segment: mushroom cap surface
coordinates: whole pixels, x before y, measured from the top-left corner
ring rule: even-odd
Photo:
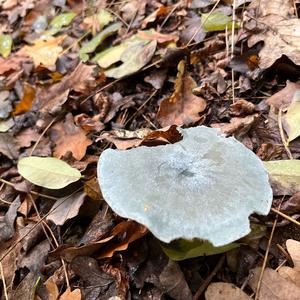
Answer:
[[[178,238],[192,239],[198,238],[210,241],[214,246],[221,246],[237,240],[250,232],[249,215],[254,212],[265,215],[269,212],[273,197],[267,174],[262,162],[256,155],[233,137],[227,138],[219,134],[217,129],[201,126],[185,129],[177,128],[184,138],[177,143],[151,147],[144,146],[128,150],[117,150],[107,149],[101,154],[98,165],[98,177],[103,197],[113,210],[120,216],[132,219],[146,226],[160,240],[167,243]]]

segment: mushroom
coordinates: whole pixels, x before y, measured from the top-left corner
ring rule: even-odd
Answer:
[[[142,146],[128,150],[119,150],[107,149],[101,154],[98,165],[98,177],[103,197],[113,210],[120,216],[132,219],[146,226],[157,238],[166,243],[179,238],[189,239],[198,238],[209,241],[215,246],[221,246],[232,242],[250,233],[249,215],[254,212],[265,215],[269,212],[272,201],[272,190],[270,186],[267,173],[260,159],[251,151],[233,137],[226,138],[219,133],[218,129],[199,126],[186,129],[177,128],[183,138],[178,143],[149,147]]]

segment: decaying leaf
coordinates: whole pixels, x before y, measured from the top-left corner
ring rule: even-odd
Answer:
[[[293,96],[292,101],[283,117],[283,122],[284,128],[287,133],[288,137],[288,142],[290,142],[297,138],[300,134],[300,89],[297,89]]]
[[[35,96],[36,92],[35,88],[27,83],[25,83],[23,89],[23,96],[20,102],[16,105],[15,109],[12,114],[14,116],[18,116],[16,115],[22,114],[30,110],[33,104],[34,99],[35,101]]]
[[[108,77],[112,77],[118,79],[132,74],[136,72],[146,65],[151,59],[155,52],[157,43],[155,39],[148,44],[140,43],[130,48],[129,52],[127,48],[122,54],[121,59],[124,62],[119,66],[105,71],[105,75]]]
[[[280,160],[276,161],[268,161],[263,163],[268,171],[274,195],[292,195],[300,191],[300,160]]]
[[[176,143],[153,147],[140,147],[124,151],[108,149],[101,153],[98,165],[98,177],[101,190],[104,198],[114,211],[121,216],[132,219],[148,227],[151,232],[160,240],[167,243],[178,238],[190,239],[195,238],[208,240],[215,246],[222,246],[234,241],[250,232],[248,216],[253,211],[264,214],[268,214],[272,200],[272,191],[268,181],[267,173],[262,163],[253,152],[233,138],[229,138],[219,135],[218,130],[201,126],[185,129],[176,128],[184,138]]]
[[[293,9],[293,2],[285,0],[275,2],[274,5],[269,1],[265,1],[259,2],[259,8],[260,16],[256,19],[262,27],[260,32],[251,36],[248,40],[249,47],[250,47],[263,40],[264,45],[259,54],[259,67],[262,69],[266,69],[273,65],[273,63],[284,55],[297,65],[300,65],[300,20],[294,16],[290,18],[290,13]]]
[[[159,110],[157,115],[157,119],[161,126],[164,127],[172,125],[190,125],[195,123],[201,119],[200,113],[204,111],[206,107],[206,103],[204,99],[193,94],[192,91],[197,85],[190,75],[187,73],[184,61],[181,61],[178,66],[178,72],[177,77],[175,83],[175,89],[173,93],[170,97],[163,100],[160,104]]]
[[[8,133],[0,133],[0,153],[5,155],[6,156],[11,159],[15,159],[18,158],[19,152],[19,147],[12,134]]]
[[[289,81],[288,82],[287,80],[286,85],[283,89],[278,92],[274,94],[266,100],[266,103],[273,106],[278,109],[282,108],[283,109],[289,106],[291,103],[294,95],[297,90],[300,89],[300,84]]]
[[[220,282],[214,282],[209,285],[205,293],[205,299],[208,300],[248,300],[252,299],[245,293],[240,289],[234,285],[230,283]]]
[[[32,58],[36,67],[40,65],[41,64],[47,68],[51,70],[55,70],[55,64],[57,59],[61,53],[63,49],[60,45],[65,38],[65,36],[57,36],[59,37],[48,39],[50,40],[43,41],[45,40],[37,40],[35,41],[33,46],[24,46],[19,52],[19,54],[24,55],[26,55]]]
[[[51,129],[51,139],[55,142],[56,146],[55,149],[54,154],[57,158],[61,158],[63,156],[69,151],[70,151],[75,159],[80,160],[85,156],[86,150],[88,146],[92,144],[92,141],[86,137],[86,132],[82,129],[74,124],[73,115],[70,113],[65,116],[65,121],[55,124]]]
[[[286,246],[289,253],[292,259],[294,264],[293,268],[287,266],[283,266],[279,268],[278,273],[284,278],[291,281],[292,282],[300,288],[300,255],[299,257],[300,249],[300,242],[295,240],[289,239],[286,242]]]
[[[300,287],[299,287],[289,280],[286,279],[279,275],[279,273],[269,268],[265,268],[261,283],[261,287],[259,293],[259,298],[257,299],[264,300],[295,300],[300,299]],[[260,266],[251,271],[252,276],[249,282],[250,287],[256,292],[257,285],[261,271]]]
[[[95,70],[95,66],[91,66],[80,63],[78,65],[72,73],[64,77],[61,82],[53,85],[50,88],[41,90],[37,96],[40,100],[37,105],[40,111],[44,113],[47,112],[55,114],[58,111],[60,111],[62,105],[67,101],[68,95],[71,90],[84,94],[88,92],[90,88],[95,87],[97,83],[93,74]]]
[[[71,183],[79,180],[81,176],[80,172],[78,170],[71,167],[66,163],[56,158],[50,157],[36,157],[32,156],[19,159],[18,164],[18,171],[24,178],[33,183],[40,186],[51,189],[59,189],[64,187]]]
[[[62,198],[56,201],[51,209],[51,211],[49,215],[48,215],[46,219],[52,222],[56,225],[58,226],[62,226],[66,221],[77,216],[79,210],[83,203],[85,198],[85,194],[81,192],[78,192],[67,198]]]

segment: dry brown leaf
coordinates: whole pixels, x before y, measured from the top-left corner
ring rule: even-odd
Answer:
[[[59,300],[81,300],[81,292],[79,288],[78,290],[78,288],[72,291],[68,288],[59,298]]]
[[[74,120],[72,114],[70,113],[65,116],[65,121],[57,123],[52,127],[51,132],[51,139],[55,142],[56,146],[54,152],[54,157],[60,158],[65,155],[69,150],[75,159],[80,160],[85,156],[86,150],[88,146],[92,144],[92,141],[86,137],[86,132],[82,129],[74,124]]]
[[[46,112],[55,113],[60,110],[61,106],[64,104],[67,99],[70,89],[80,93],[85,94],[89,92],[91,88],[96,87],[97,83],[93,75],[96,66],[91,66],[80,63],[79,64],[72,73],[64,77],[62,81],[58,83],[53,85],[49,88],[41,91],[38,96],[39,100],[39,107],[40,111],[44,113]]]
[[[95,177],[94,177],[86,182],[85,182],[84,186],[84,190],[85,194],[93,200],[96,201],[100,201],[103,199],[101,191],[99,185],[98,179]]]
[[[294,264],[294,268],[293,268],[286,266],[281,267],[278,271],[279,274],[284,278],[288,280],[289,280],[295,284],[300,288],[300,242],[295,240],[289,239],[286,242],[287,249],[292,259]]]
[[[290,105],[294,95],[296,91],[300,88],[300,83],[298,82],[296,83],[288,81],[287,80],[286,85],[283,89],[278,92],[274,94],[266,100],[266,103],[273,106],[278,109],[281,108],[285,108],[289,106]]]
[[[153,30],[145,31],[138,31],[138,32],[137,36],[143,39],[150,40],[154,40],[158,42],[159,43],[173,42],[177,42],[179,40],[179,36],[174,34],[163,34],[156,31],[152,29]]]
[[[162,127],[173,125],[185,125],[187,126],[197,122],[201,119],[200,113],[204,111],[206,107],[206,103],[204,99],[193,94],[192,91],[197,86],[196,83],[190,75],[186,72],[185,63],[182,59],[178,66],[178,71],[177,78],[175,82],[175,90],[172,95],[168,98],[164,99],[160,104],[159,110],[157,115],[157,119],[159,123]]]
[[[19,157],[19,146],[12,135],[13,134],[7,133],[0,133],[0,153],[5,155],[6,156],[11,159],[15,159]]]
[[[169,7],[162,5],[159,7],[144,19],[142,23],[141,28],[146,28],[148,24],[154,22],[158,17],[163,16],[168,14],[170,10],[170,7]]]
[[[259,294],[259,300],[296,300],[300,299],[300,287],[298,287],[293,283],[289,280],[287,280],[279,275],[279,273],[267,267],[264,271],[263,277],[261,282],[261,286]],[[252,276],[249,282],[250,287],[256,292],[257,285],[261,271],[261,268],[257,267],[251,271]]]
[[[20,102],[18,103],[17,104],[14,111],[13,111],[12,115],[15,116],[22,114],[30,110],[33,104],[33,102],[35,99],[36,90],[34,87],[27,83],[24,83],[23,92],[23,96]]]
[[[83,203],[85,198],[85,194],[81,192],[79,192],[74,194],[66,199],[62,198],[56,201],[51,209],[54,212],[52,212],[48,215],[46,219],[49,221],[53,222],[56,226],[61,226],[68,220],[75,217],[79,212],[79,210]]]
[[[59,291],[57,286],[52,277],[52,276],[45,282],[45,286],[48,293],[48,300],[57,300],[59,295]]]
[[[259,119],[259,114],[252,114],[254,115],[247,116],[243,118],[237,117],[232,118],[229,123],[215,123],[211,124],[211,127],[216,128],[220,128],[221,132],[225,134],[226,135],[230,135],[234,134],[238,136],[242,136],[246,134],[251,128],[254,123]]]
[[[30,147],[32,142],[36,142],[39,139],[40,135],[34,129],[30,128],[23,129],[25,130],[20,131],[16,137],[16,139],[20,148],[26,147]]]
[[[264,69],[271,67],[275,61],[283,55],[285,55],[297,65],[300,65],[300,20],[294,16],[290,18],[289,14],[293,9],[293,1],[285,0],[283,1],[263,1],[259,3],[259,8],[260,16],[256,21],[263,27],[259,34],[252,35],[248,40],[248,44],[250,48],[259,42],[263,41],[264,45],[259,54],[259,68]]]
[[[58,37],[50,39],[46,41],[42,40],[37,40],[35,41],[33,46],[24,46],[19,52],[19,54],[24,55],[26,55],[32,58],[36,67],[40,65],[41,64],[50,70],[55,70],[55,64],[57,59],[61,53],[62,53],[63,49],[60,45],[65,38],[65,36],[58,36]]]
[[[254,111],[256,107],[254,104],[244,99],[239,99],[232,104],[230,106],[231,113],[236,116],[248,115],[254,112]]]
[[[220,282],[214,282],[216,283],[211,283],[208,287],[205,293],[205,299],[208,300],[250,300],[251,298],[245,293],[240,289],[234,285],[230,283]]]
[[[21,59],[18,58],[14,56],[8,58],[6,59],[2,59],[4,58],[0,57],[0,75],[2,75],[10,71],[15,71],[20,69],[20,65]]]

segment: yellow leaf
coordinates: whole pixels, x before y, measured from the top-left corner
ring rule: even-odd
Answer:
[[[21,49],[21,53],[30,57],[33,59],[35,66],[39,66],[41,64],[47,68],[51,70],[52,69],[54,69],[56,61],[59,56],[63,50],[64,49],[60,46],[59,46],[62,42],[64,40],[65,36],[59,36],[56,38],[50,39],[45,41],[43,40],[36,40],[33,46],[24,46],[22,50]]]

